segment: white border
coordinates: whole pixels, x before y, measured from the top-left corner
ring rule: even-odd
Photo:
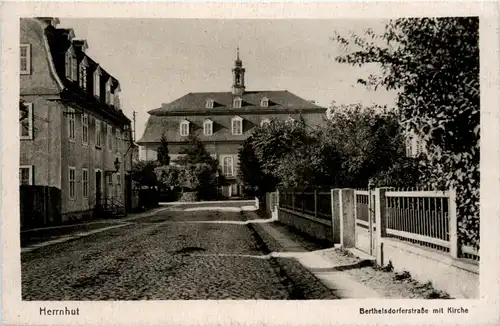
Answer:
[[[2,129],[2,193],[0,206],[2,219],[2,316],[5,324],[24,325],[45,324],[56,325],[83,324],[144,325],[201,324],[205,325],[239,323],[254,324],[383,324],[498,324],[498,296],[500,292],[498,270],[500,217],[499,184],[499,99],[498,95],[499,71],[498,6],[493,2],[438,2],[387,3],[251,3],[122,3],[118,4],[104,3],[5,3],[0,8],[2,27],[2,79]],[[403,16],[480,16],[481,74],[481,223],[481,300],[426,301],[422,300],[384,300],[294,301],[199,301],[99,302],[20,302],[20,255],[18,190],[19,142],[17,124],[11,124],[18,119],[17,105],[19,89],[19,17],[45,16],[72,17],[216,18],[291,19],[297,18],[320,19],[343,18],[391,18]],[[468,307],[472,313],[461,315],[399,315],[358,315],[359,307],[447,307],[448,305]],[[44,306],[51,308],[80,307],[81,316],[40,316],[38,309]]]

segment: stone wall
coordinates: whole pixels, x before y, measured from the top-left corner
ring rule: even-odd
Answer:
[[[312,217],[302,213],[296,212],[283,208],[279,208],[278,213],[278,220],[284,224],[291,226],[298,230],[318,239],[333,242],[332,232],[333,230],[331,221],[321,219]]]

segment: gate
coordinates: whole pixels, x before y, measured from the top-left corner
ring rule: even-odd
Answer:
[[[355,213],[356,229],[355,228],[356,235],[356,248],[363,251],[372,256],[376,256],[376,252],[375,211],[375,195],[373,190],[355,190]]]

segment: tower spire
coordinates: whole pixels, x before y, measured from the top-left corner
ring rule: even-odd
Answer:
[[[234,67],[232,70],[233,74],[233,82],[232,91],[233,95],[241,95],[244,93],[245,89],[245,85],[244,80],[245,70],[242,65],[242,62],[239,55],[239,45],[237,48],[237,59],[235,60]]]

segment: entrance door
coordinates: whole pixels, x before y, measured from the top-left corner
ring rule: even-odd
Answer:
[[[101,195],[102,197],[101,190],[101,171],[95,171],[95,185],[96,201],[96,205],[101,205]]]

